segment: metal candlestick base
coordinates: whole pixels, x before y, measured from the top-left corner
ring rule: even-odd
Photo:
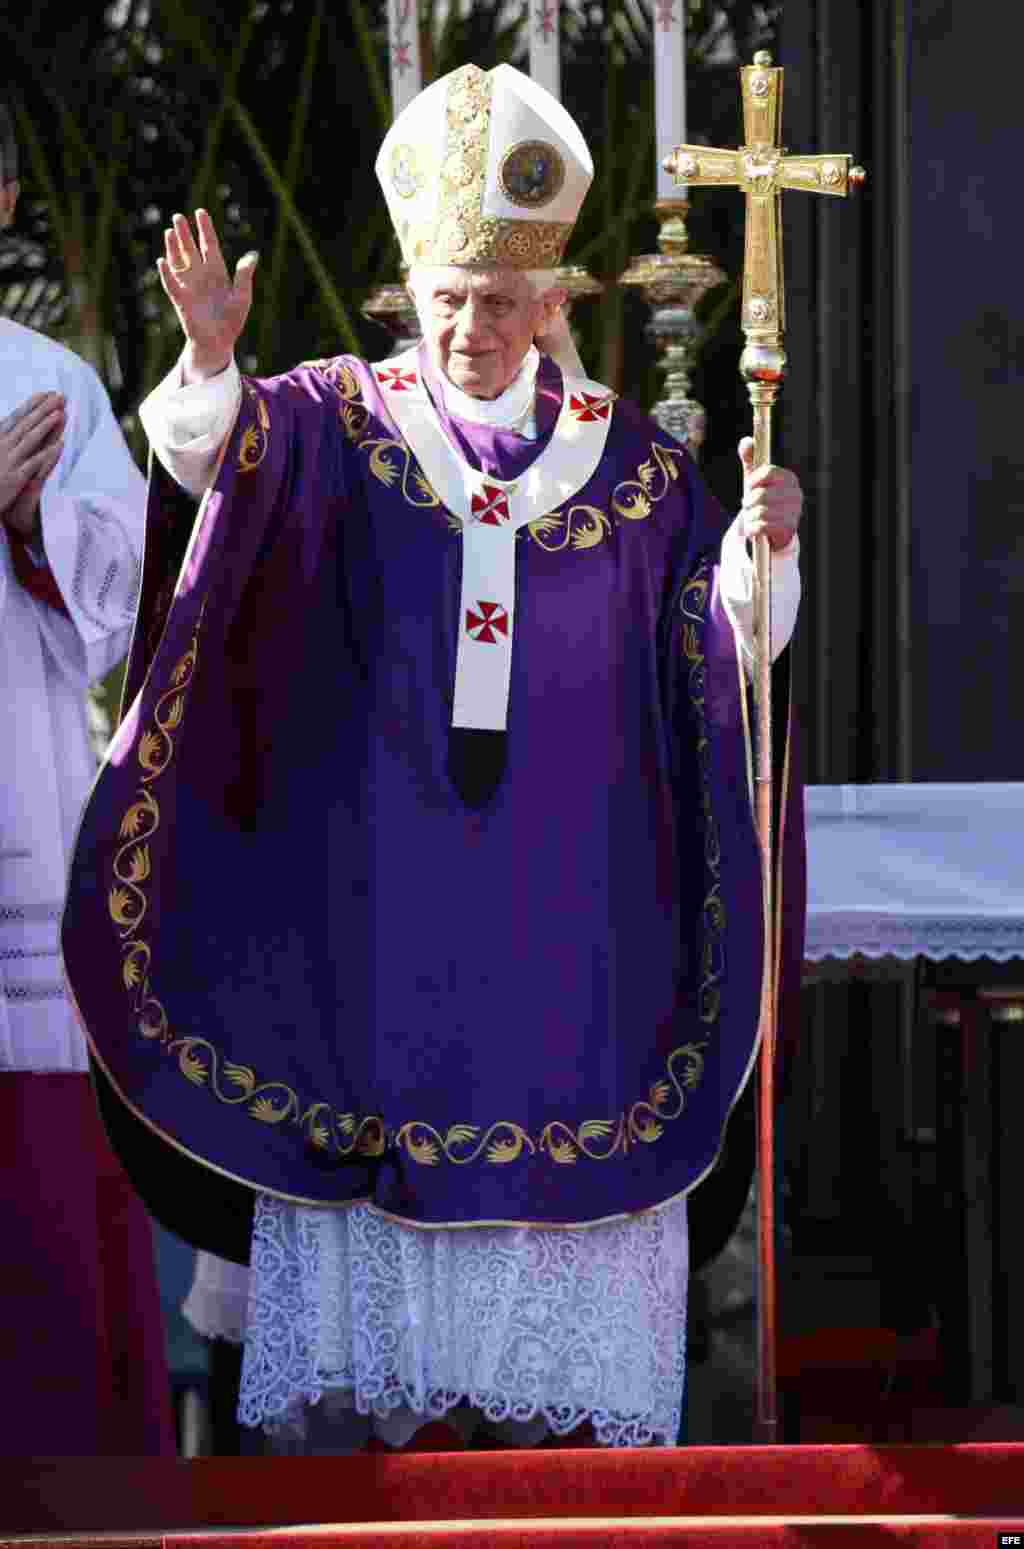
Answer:
[[[604,287],[582,265],[564,265],[555,271],[555,282],[568,292],[568,304],[570,308],[578,300],[594,297],[603,293]]]
[[[399,354],[418,345],[421,339],[420,325],[416,309],[404,283],[386,284],[375,289],[361,308],[362,314],[382,326],[393,336],[393,354]]]
[[[700,331],[693,308],[705,293],[725,280],[727,275],[706,256],[689,253],[686,219],[690,201],[683,199],[659,200],[654,208],[661,228],[658,239],[659,253],[637,256],[620,278],[619,284],[640,288],[654,311],[646,332],[652,337],[666,373],[663,394],[650,412],[657,423],[684,444],[696,459],[705,436],[706,412],[691,395],[691,374],[700,340]]]

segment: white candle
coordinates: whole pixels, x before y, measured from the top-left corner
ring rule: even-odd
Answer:
[[[677,145],[686,141],[686,0],[655,0],[654,15],[656,195],[658,199],[683,197],[685,193],[662,168],[662,160]]]
[[[422,90],[422,74],[420,54],[417,0],[388,0],[388,19],[392,116],[396,117]]]
[[[528,0],[529,32],[529,71],[532,78],[560,101],[560,60],[558,0]]]

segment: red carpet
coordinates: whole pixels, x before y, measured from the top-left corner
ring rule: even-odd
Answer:
[[[1024,1443],[958,1446],[687,1448],[628,1452],[558,1451],[292,1459],[207,1459],[169,1464],[161,1460],[4,1460],[0,1482],[0,1546],[72,1542],[84,1546],[106,1533],[105,1549],[305,1549],[379,1545],[392,1549],[587,1549],[765,1545],[788,1549],[943,1546],[996,1548],[999,1531],[1024,1533]]]

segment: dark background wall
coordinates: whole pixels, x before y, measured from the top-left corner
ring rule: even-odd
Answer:
[[[956,30],[951,0],[790,0],[783,11],[779,61],[787,67],[784,137],[793,149],[850,151],[869,168],[869,184],[851,205],[793,194],[786,196],[789,378],[781,448],[810,491],[805,567],[809,586],[799,649],[810,778],[817,781],[1020,779],[1024,762],[1018,663],[1024,650],[1024,524],[1019,386],[1024,292],[1017,236],[1020,86],[1005,10],[990,0],[962,9]]]
[[[1024,288],[1019,247],[1020,52],[1011,12],[991,0],[954,10],[948,0],[787,0],[777,55],[787,70],[784,139],[792,150],[852,152],[870,171],[865,191],[846,203],[790,194],[785,197],[789,372],[778,457],[799,471],[808,494],[804,558],[806,594],[796,651],[808,778],[816,783],[1024,779],[1024,698],[1019,683],[1024,646],[1024,534],[1020,373]],[[935,1040],[915,1019],[914,985],[909,974],[902,983],[826,985],[806,992],[806,1033],[784,1122],[795,1213],[846,1243],[904,1260],[907,1276],[920,1279],[933,1245],[921,1198],[935,1116]],[[1024,836],[1007,834],[1007,845],[1024,853]]]
[[[971,7],[954,33],[951,4],[932,0],[908,12],[910,239],[913,283],[909,295],[909,428],[913,478],[910,559],[914,773],[917,778],[966,780],[1021,779],[1024,774],[1024,695],[1019,684],[1024,638],[1024,502],[1022,491],[1021,371],[1024,292],[1018,234],[1020,126],[1019,38],[1004,34],[1005,14],[989,3]]]

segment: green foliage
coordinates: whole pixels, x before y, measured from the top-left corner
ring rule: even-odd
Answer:
[[[169,366],[178,348],[178,329],[156,281],[154,260],[171,213],[207,204],[233,256],[255,246],[263,255],[245,347],[247,367],[266,373],[342,347],[380,351],[387,341],[358,311],[369,290],[397,273],[397,253],[371,167],[389,116],[384,0],[354,0],[342,7],[288,0],[117,0],[107,7],[91,6],[69,23],[63,0],[44,0],[30,11],[1,21],[24,160],[22,241],[53,282],[44,306],[38,291],[7,298],[8,309],[61,335],[96,363],[125,415]],[[573,1],[562,6],[564,96],[593,148],[597,174],[569,255],[606,281],[605,297],[580,318],[587,367],[647,401],[653,382],[640,298],[624,295],[613,283],[632,255],[654,246],[651,0]],[[734,143],[740,130],[735,65],[771,36],[776,10],[752,0],[674,0],[688,6],[690,138]],[[525,18],[502,0],[446,4],[420,0],[422,55],[428,80],[470,59],[486,69],[505,59],[525,68]],[[713,195],[693,201],[693,244],[737,268],[736,212],[731,199],[720,210]]]
[[[156,279],[155,260],[172,213],[205,204],[217,223],[229,261],[252,247],[261,251],[253,311],[240,349],[243,368],[266,374],[345,348],[380,356],[391,342],[359,309],[374,286],[397,277],[398,253],[372,167],[389,115],[385,0],[351,0],[341,7],[322,0],[118,0],[69,15],[63,0],[40,0],[34,7],[0,17],[23,164],[18,225],[0,253],[3,310],[62,338],[93,362],[104,378],[140,462],[146,453],[132,410],[171,365],[180,347],[179,327]],[[566,258],[587,266],[607,287],[596,303],[579,304],[576,320],[586,368],[644,404],[653,400],[658,385],[642,299],[614,283],[633,255],[654,249],[652,0],[562,0],[563,95],[595,154],[596,177]],[[688,7],[688,138],[722,144],[736,143],[741,131],[736,66],[771,39],[779,6],[753,0],[673,0]],[[469,60],[486,69],[504,60],[526,69],[525,15],[503,0],[420,0],[421,53],[428,81]],[[740,342],[735,286],[707,296],[703,308],[714,332],[695,386],[711,410],[707,462],[731,457],[747,411],[735,367]],[[741,224],[734,197],[706,190],[692,200],[691,244],[737,275],[742,261]]]

